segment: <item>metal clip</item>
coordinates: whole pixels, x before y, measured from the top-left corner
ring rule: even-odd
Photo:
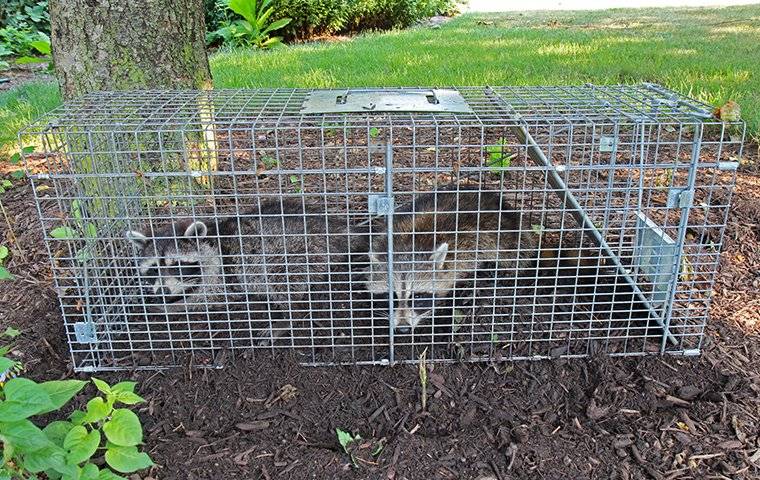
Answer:
[[[609,136],[601,136],[599,142],[599,152],[611,152],[615,150],[616,144],[616,138]]]
[[[383,195],[368,195],[368,210],[371,215],[391,215],[394,211],[394,198]]]
[[[97,340],[94,325],[90,322],[78,322],[74,324],[74,332],[77,343],[96,343]]]

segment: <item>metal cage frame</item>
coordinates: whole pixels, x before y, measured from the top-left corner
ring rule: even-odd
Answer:
[[[234,90],[101,92],[66,103],[19,133],[20,143],[34,142],[38,148],[22,157],[34,190],[75,370],[90,371],[166,367],[181,364],[188,353],[197,365],[215,365],[242,348],[252,354],[292,349],[305,365],[416,363],[423,350],[434,361],[478,361],[586,356],[601,351],[611,355],[698,354],[707,320],[713,283],[746,126],[741,122],[724,122],[714,117],[709,106],[654,84],[587,86]],[[207,241],[221,258],[217,279],[209,279],[205,265],[193,288],[205,292],[195,300],[183,293],[191,311],[170,312],[165,292],[156,313],[139,283],[140,269],[123,233],[129,229],[153,232],[178,219],[204,220],[213,239],[193,239],[198,250]],[[416,259],[417,221],[427,215],[436,223],[455,219],[456,229],[427,231],[434,239],[448,235],[448,272],[428,274],[412,268],[408,282],[399,280],[404,253]],[[425,282],[436,288],[448,274],[456,286],[421,299],[433,320],[405,332],[399,328],[405,317],[416,318],[412,289]],[[367,294],[372,244],[382,244],[387,291],[384,298]],[[182,273],[167,277],[171,264],[158,259],[153,287],[182,284]],[[250,274],[269,258],[279,258],[286,281]],[[498,213],[460,208],[474,191],[480,201],[499,197]],[[269,200],[279,203],[280,228],[261,212]],[[452,191],[457,211],[438,208],[440,191]],[[263,255],[268,237],[281,239],[285,250]],[[179,251],[182,235],[175,225],[169,249]],[[433,195],[433,210],[415,210],[427,195]],[[337,238],[349,245],[343,257],[334,252]],[[459,230],[468,216],[478,221],[472,231]],[[255,278],[264,278],[267,294],[252,288]],[[470,251],[457,244],[464,237],[475,239]],[[301,241],[309,253],[286,250]],[[255,235],[263,256],[250,250]],[[511,231],[501,227],[506,220],[517,222]],[[393,232],[409,221],[412,231]],[[488,229],[487,222],[498,218],[499,228]],[[496,254],[483,246],[494,240]],[[286,203],[301,206],[286,214]],[[411,239],[411,251],[398,243]],[[307,215],[313,204],[322,210]]]

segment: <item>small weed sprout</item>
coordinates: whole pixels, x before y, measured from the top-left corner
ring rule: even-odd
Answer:
[[[71,216],[75,228],[64,226],[56,227],[50,231],[50,237],[61,240],[77,240],[81,239],[85,240],[85,246],[77,251],[76,258],[80,263],[84,263],[92,258],[92,250],[94,247],[94,243],[98,236],[97,228],[94,224],[85,221],[83,205],[77,200],[72,201]]]
[[[508,152],[506,147],[508,144],[507,140],[503,138],[499,138],[495,145],[486,146],[487,163],[493,173],[497,173],[511,166],[512,160],[516,159],[516,154]]]
[[[378,137],[380,132],[378,128],[376,127],[371,127],[369,130],[369,134],[371,138],[376,138]]]
[[[295,193],[301,193],[302,189],[300,185],[300,180],[298,176],[294,174],[295,175],[290,175],[289,179],[292,186],[293,184],[294,188]]]
[[[10,252],[7,246],[3,245],[0,245],[0,280],[12,280],[14,277],[10,272],[5,265],[5,259],[9,256]]]
[[[357,465],[356,460],[353,454],[349,451],[349,447],[352,443],[356,442],[362,438],[359,434],[353,435],[349,432],[343,430],[339,428],[336,428],[336,432],[338,441],[341,446],[346,454],[348,454],[354,467],[358,466]]]

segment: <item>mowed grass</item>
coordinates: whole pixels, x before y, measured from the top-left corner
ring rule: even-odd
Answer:
[[[216,88],[267,87],[304,87],[490,85],[516,85],[655,82],[717,106],[731,99],[739,103],[752,140],[760,140],[760,5],[704,9],[648,9],[583,12],[538,12],[460,16],[437,29],[422,27],[401,31],[367,34],[340,41],[303,44],[266,52],[244,50],[216,53],[210,58]],[[0,95],[0,144],[13,140],[19,127],[37,115],[60,102],[54,85],[36,83]]]

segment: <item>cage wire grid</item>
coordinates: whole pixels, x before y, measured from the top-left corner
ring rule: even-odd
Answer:
[[[745,127],[715,119],[709,106],[653,84],[589,86],[346,89],[326,91],[304,89],[110,92],[84,96],[51,112],[18,134],[39,147],[23,157],[34,191],[75,370],[86,371],[169,367],[189,360],[199,365],[216,365],[244,350],[248,356],[291,349],[305,365],[415,363],[424,350],[429,361],[467,361],[580,357],[601,352],[611,355],[699,354]]]

